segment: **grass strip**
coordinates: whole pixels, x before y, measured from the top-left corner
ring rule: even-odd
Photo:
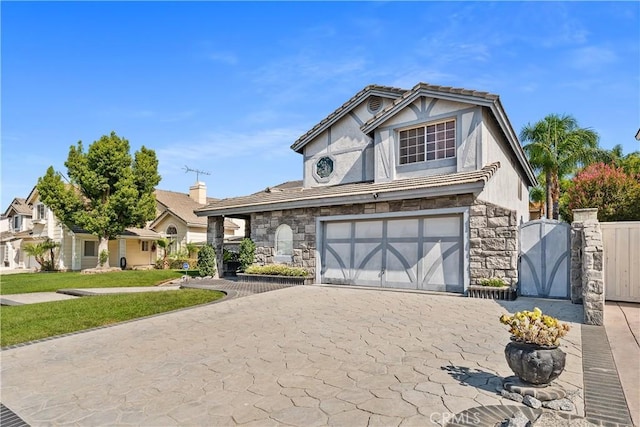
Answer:
[[[0,346],[7,346],[115,323],[214,301],[225,296],[222,292],[205,290],[183,289],[183,290],[130,294],[107,295],[81,298],[69,300],[17,306],[4,306],[0,308]]]
[[[181,277],[183,272],[171,270],[153,270],[141,271],[128,270],[97,274],[82,274],[78,272],[28,273],[5,275],[0,276],[0,295],[4,295],[20,293],[45,292],[53,292],[65,288],[92,288],[125,287],[152,286],[164,281]]]

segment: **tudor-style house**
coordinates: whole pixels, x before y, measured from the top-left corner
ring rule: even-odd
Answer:
[[[198,215],[208,217],[208,239],[221,253],[224,217],[237,217],[249,221],[250,237],[256,242],[258,263],[284,263],[309,268],[318,283],[342,284],[460,292],[484,278],[500,277],[515,286],[517,279],[518,224],[529,219],[528,189],[537,181],[497,94],[420,83],[409,90],[375,85],[367,86],[294,142],[291,148],[302,155],[304,170],[303,181],[269,188],[260,193],[218,201],[197,211]]]

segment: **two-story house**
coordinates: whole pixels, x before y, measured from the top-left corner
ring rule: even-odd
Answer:
[[[24,250],[25,245],[37,243],[50,239],[59,244],[56,266],[59,270],[82,270],[96,267],[98,263],[98,238],[77,226],[67,227],[58,220],[50,209],[40,202],[38,190],[35,186],[26,199],[15,198],[2,216],[0,234],[0,255],[2,269],[36,269],[40,267],[33,257],[28,257]],[[165,255],[156,243],[158,239],[165,237],[171,242],[170,251],[175,252],[185,247],[186,243],[205,244],[207,223],[206,218],[197,217],[193,211],[216,199],[206,198],[206,185],[200,182],[190,188],[190,194],[161,190],[156,190],[156,218],[144,228],[129,227],[115,239],[109,241],[109,265],[125,268],[152,268],[158,259]],[[244,223],[240,220],[234,222],[229,219],[225,223],[225,234],[228,241],[235,236],[241,238],[244,234]]]
[[[528,190],[537,181],[497,94],[420,83],[410,90],[381,86],[367,86],[295,141],[291,148],[302,155],[304,174],[302,184],[277,186],[252,195],[221,200],[197,211],[198,216],[208,216],[208,239],[221,253],[224,217],[238,217],[249,221],[250,237],[256,242],[258,263],[284,263],[309,268],[318,283],[341,284],[461,292],[483,278],[500,277],[515,286],[517,279],[518,223],[529,219]]]

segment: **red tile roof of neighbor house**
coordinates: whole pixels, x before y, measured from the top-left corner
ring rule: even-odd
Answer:
[[[304,188],[300,186],[282,185],[268,188],[263,191],[246,196],[218,200],[198,210],[198,214],[204,216],[229,213],[230,210],[248,208],[256,212],[263,210],[274,210],[286,208],[288,204],[303,201],[307,201],[316,206],[328,205],[332,199],[349,197],[366,196],[371,197],[371,202],[375,202],[378,197],[383,199],[385,195],[413,191],[422,191],[417,197],[428,197],[437,190],[469,184],[484,184],[493,176],[500,166],[499,162],[495,162],[479,170],[449,174],[436,175],[403,179],[380,183],[368,182],[353,183],[339,185]],[[300,185],[302,181],[294,181]]]

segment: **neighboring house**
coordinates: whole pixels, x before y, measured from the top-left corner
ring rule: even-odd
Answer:
[[[252,195],[216,201],[195,213],[208,217],[208,240],[221,252],[224,218],[235,217],[249,221],[247,229],[255,243],[258,263],[284,263],[309,268],[318,283],[343,284],[460,292],[484,278],[500,277],[513,284],[517,282],[518,223],[529,220],[528,188],[538,183],[497,95],[482,92],[419,83],[411,90],[380,86],[367,86],[294,142],[291,148],[302,155],[304,174],[302,184],[273,187]]]
[[[186,243],[193,243],[197,245],[202,245],[206,244],[207,228],[207,219],[196,215],[194,211],[203,207],[208,204],[215,203],[217,199],[206,197],[206,184],[198,181],[190,190],[189,194],[163,190],[155,190],[157,205],[157,217],[147,226],[170,241],[169,254],[185,248]],[[224,224],[224,235],[227,240],[244,236],[244,221],[240,219],[225,219]]]
[[[34,269],[39,267],[36,261],[25,254],[23,245],[42,242],[48,238],[60,244],[57,268],[61,270],[80,270],[97,267],[98,261],[98,237],[76,226],[66,227],[59,222],[51,210],[40,202],[37,188],[34,188],[26,199],[15,198],[3,215],[0,223],[3,227],[0,232],[0,255],[3,268],[11,269],[20,268]],[[206,200],[210,202],[216,199],[206,199],[206,189],[203,183],[198,183],[190,194],[156,190],[157,206],[157,217],[144,228],[128,228],[115,239],[109,242],[109,262],[111,266],[119,266],[125,268],[151,267],[163,253],[156,243],[159,238],[166,237],[173,241],[172,250],[178,250],[188,243],[204,244],[206,240],[206,218],[197,217],[192,211],[205,205]],[[244,222],[227,220],[225,224],[225,232],[227,236],[244,235]],[[199,203],[193,198],[204,197]]]

